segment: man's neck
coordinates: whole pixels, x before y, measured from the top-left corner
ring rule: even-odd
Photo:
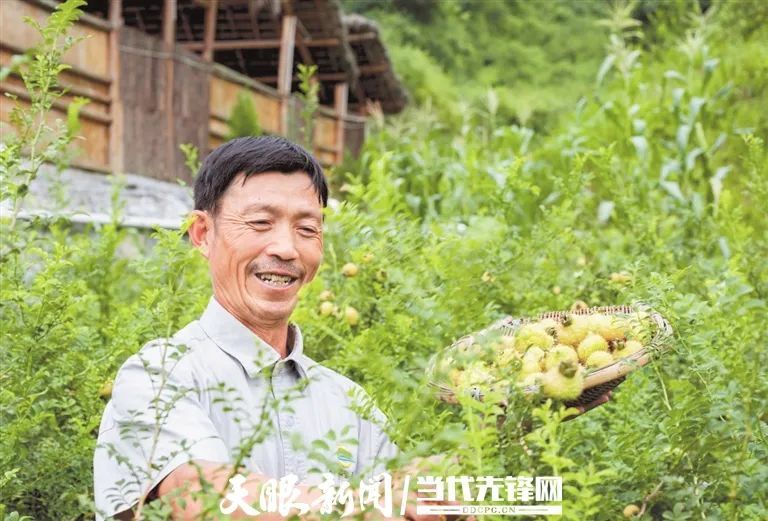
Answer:
[[[231,306],[223,299],[219,299],[214,296],[219,304],[257,336],[275,350],[281,358],[287,357],[292,348],[294,339],[292,329],[288,327],[288,321],[265,325],[256,323],[248,318],[242,316],[233,310]]]

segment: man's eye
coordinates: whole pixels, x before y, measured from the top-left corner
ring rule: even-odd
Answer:
[[[254,221],[249,221],[249,224],[255,226],[262,227],[270,225],[269,221],[265,220],[256,220]]]
[[[300,230],[303,234],[313,235],[318,233],[318,229],[311,227],[301,227]]]

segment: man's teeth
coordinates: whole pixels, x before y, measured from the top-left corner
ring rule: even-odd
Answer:
[[[275,274],[266,273],[268,274],[257,274],[258,277],[263,281],[273,285],[280,286],[286,286],[290,284],[293,280],[293,278],[289,276],[286,276]]]

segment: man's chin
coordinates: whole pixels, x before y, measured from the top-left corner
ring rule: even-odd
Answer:
[[[287,322],[296,306],[296,298],[288,302],[266,302],[262,300],[251,302],[249,308],[253,315],[253,320],[260,322],[273,322],[278,323],[283,322]]]

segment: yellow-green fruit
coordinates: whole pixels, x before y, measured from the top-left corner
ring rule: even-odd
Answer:
[[[347,277],[355,277],[358,273],[358,268],[356,264],[352,263],[346,263],[342,268],[342,274]]]
[[[533,346],[528,349],[523,356],[521,372],[524,373],[529,373],[541,371],[544,357],[545,357],[545,353],[540,347]]]
[[[560,400],[572,400],[577,398],[582,392],[584,380],[580,366],[572,361],[563,362],[557,367],[548,370],[541,379],[542,389],[545,395],[552,398]]]
[[[520,328],[520,329],[515,336],[515,345],[519,352],[525,352],[531,345],[545,350],[548,349],[554,345],[554,338],[543,328],[537,324],[529,324]]]
[[[518,378],[518,382],[520,386],[525,387],[539,386],[544,376],[544,372],[534,372],[527,374],[521,374]]]
[[[579,343],[577,351],[580,362],[585,362],[591,354],[597,351],[608,351],[609,347],[607,342],[601,335],[594,333],[590,333]]]
[[[632,275],[625,271],[617,272],[611,273],[610,278],[611,281],[620,284],[626,284],[632,282]]]
[[[605,351],[597,351],[588,356],[586,360],[586,366],[592,368],[599,368],[607,366],[614,362],[613,356],[609,352]]]
[[[637,505],[632,504],[626,505],[623,511],[623,513],[624,517],[629,518],[635,517],[640,512],[640,508]]]
[[[539,372],[542,370],[542,364],[540,361],[529,359],[523,359],[522,366],[520,372],[521,375],[526,375]]]
[[[616,359],[623,358],[627,357],[643,349],[643,345],[639,341],[635,340],[628,340],[622,344],[621,343],[621,347],[614,352],[614,356]]]
[[[619,340],[625,338],[628,330],[628,323],[624,318],[617,316],[607,316],[608,321],[595,331],[609,341]]]
[[[559,366],[560,362],[569,361],[578,362],[578,356],[575,350],[570,346],[563,344],[557,344],[547,352],[544,361],[544,368],[547,370]]]
[[[489,383],[494,379],[491,374],[481,362],[476,362],[471,364],[463,371],[458,372],[458,374],[453,375],[452,380],[455,386],[462,389]]]
[[[373,253],[369,252],[366,252],[362,257],[362,259],[361,259],[363,263],[369,263],[373,261],[374,259],[375,258]]]
[[[537,326],[547,332],[551,336],[556,337],[559,322],[554,319],[550,318],[545,318],[536,323]]]
[[[497,366],[502,367],[509,365],[516,360],[520,359],[521,355],[513,348],[506,347],[502,347],[497,353],[495,358],[495,362]]]
[[[578,315],[569,315],[563,322],[557,326],[557,338],[560,343],[567,344],[575,347],[584,339],[589,332],[584,316]]]
[[[329,301],[334,299],[334,297],[333,293],[329,290],[324,290],[320,293],[319,297],[319,301]]]
[[[359,312],[354,308],[348,305],[344,312],[344,317],[347,323],[351,326],[356,326],[359,321]]]
[[[589,331],[599,334],[608,341],[624,338],[626,331],[626,323],[617,317],[603,314],[594,314],[586,317],[586,319]]]
[[[99,390],[99,396],[104,399],[108,399],[111,397],[113,388],[113,381],[110,379],[105,381]]]
[[[332,314],[334,312],[335,306],[332,302],[327,301],[320,303],[319,311],[321,316],[328,316]]]

